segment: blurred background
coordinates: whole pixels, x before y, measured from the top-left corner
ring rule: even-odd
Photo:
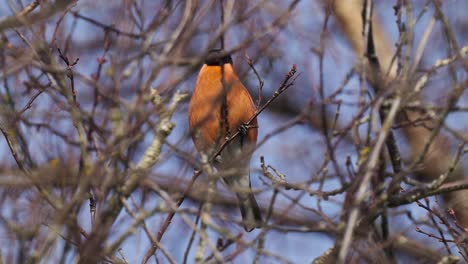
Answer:
[[[321,256],[324,263],[436,263],[445,256],[454,256],[461,263],[468,260],[468,193],[466,147],[468,126],[467,68],[468,37],[467,0],[284,1],[195,1],[118,0],[114,1],[7,0],[0,3],[0,128],[3,136],[0,142],[0,263],[137,263],[204,263],[209,261],[232,263],[309,263]],[[200,227],[200,215],[208,193],[207,178],[203,173],[193,182],[194,169],[201,167],[189,133],[187,117],[188,103],[205,56],[210,49],[220,47],[220,36],[224,38],[224,49],[232,55],[234,69],[257,103],[263,105],[276,93],[294,64],[298,72],[288,81],[291,85],[259,115],[259,143],[251,162],[252,187],[266,220],[265,227],[249,233],[244,232],[234,195],[219,182],[211,199],[210,224],[206,229]],[[363,5],[373,2],[372,36],[363,36]],[[373,38],[378,65],[368,62],[369,48],[365,43],[367,38]],[[353,229],[350,248],[345,251],[345,232]],[[395,151],[388,140],[379,147],[379,136],[394,137]],[[388,119],[390,128],[382,125],[399,99],[397,113]],[[353,208],[359,212],[356,226],[350,224]],[[366,189],[364,200],[357,199],[360,186]],[[171,131],[161,130],[168,122],[174,126]],[[379,161],[375,167],[370,164],[373,154]],[[174,205],[182,197],[186,197],[180,207]],[[394,164],[401,157],[401,169]],[[172,221],[167,220],[177,207]],[[179,93],[188,95],[179,101]]]

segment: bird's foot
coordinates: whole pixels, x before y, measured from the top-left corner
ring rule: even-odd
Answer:
[[[241,136],[245,136],[250,128],[258,128],[258,126],[256,125],[252,125],[245,123],[244,123],[240,125],[238,129]]]

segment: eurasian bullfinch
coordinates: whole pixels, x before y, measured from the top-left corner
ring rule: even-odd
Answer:
[[[196,149],[208,155],[215,153],[230,135],[241,129],[240,133],[232,140],[226,146],[212,164],[222,176],[225,183],[231,191],[236,192],[245,230],[249,232],[261,226],[262,219],[260,210],[250,186],[250,160],[256,144],[258,128],[256,117],[248,126],[244,125],[254,116],[256,109],[251,96],[234,71],[231,56],[226,54],[221,50],[212,50],[208,55],[199,73],[189,107],[189,127]]]

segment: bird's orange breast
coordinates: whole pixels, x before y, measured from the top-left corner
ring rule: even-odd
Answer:
[[[223,99],[223,86],[221,80],[221,66],[212,66],[204,65],[200,71],[189,107],[189,126],[196,148],[200,151],[206,151],[217,146],[217,141],[221,143],[227,136],[225,132],[220,129],[221,121],[221,107]],[[252,99],[248,91],[240,81],[234,72],[231,64],[224,64],[224,77],[226,90],[227,120],[231,134],[235,133],[239,126],[248,122],[251,117],[255,114],[256,109]],[[255,144],[257,139],[257,120],[255,119],[249,124],[254,127],[249,128],[244,140],[251,144]]]

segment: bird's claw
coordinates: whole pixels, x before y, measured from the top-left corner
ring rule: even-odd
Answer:
[[[250,127],[250,125],[244,123],[240,125],[239,128],[239,133],[242,135],[240,136],[245,136],[247,134],[248,130]]]

